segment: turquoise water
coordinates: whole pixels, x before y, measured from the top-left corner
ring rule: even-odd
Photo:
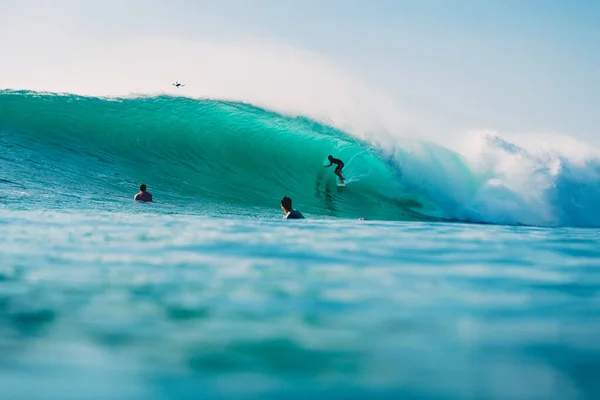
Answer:
[[[0,239],[0,384],[9,399],[323,398],[522,399],[593,399],[599,394],[600,350],[600,253],[598,230],[529,228],[416,222],[301,221],[297,222],[240,220],[146,213],[3,211]]]
[[[402,140],[392,147],[367,137],[358,137],[305,118],[277,114],[247,104],[165,97],[115,99],[0,91],[0,386],[3,399],[399,399],[596,399],[600,393],[600,241],[595,160],[579,166],[563,159],[563,169],[537,169],[535,175],[554,182],[533,201],[502,176],[475,169],[463,156],[433,144]],[[348,187],[338,189],[331,170],[321,167],[330,153],[347,160]],[[304,221],[282,221],[279,200],[287,194],[308,218]],[[157,200],[152,204],[134,203],[132,198],[143,181]],[[493,149],[522,158],[534,156],[497,139]]]
[[[0,116],[3,144],[8,154],[4,157],[12,172],[5,178],[14,185],[27,185],[27,196],[48,196],[50,202],[77,201],[103,206],[107,201],[119,201],[143,182],[160,191],[157,200],[180,211],[197,212],[199,207],[220,208],[223,203],[244,209],[264,210],[258,215],[269,216],[284,194],[292,197],[307,212],[324,216],[352,217],[359,216],[384,219],[409,219],[448,216],[435,202],[404,188],[402,182],[393,178],[401,173],[397,166],[384,159],[381,150],[330,127],[300,117],[287,117],[241,103],[161,97],[108,100],[67,95],[48,95],[26,92],[0,92]],[[338,188],[332,169],[323,168],[331,151],[346,161],[345,173],[352,178],[347,187]],[[43,172],[36,180],[30,179],[31,170]],[[45,181],[53,181],[50,188]]]

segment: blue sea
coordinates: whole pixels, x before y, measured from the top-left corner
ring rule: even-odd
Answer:
[[[302,116],[284,115],[249,104],[165,96],[110,98],[5,90],[0,92],[0,399],[75,399],[596,399],[600,397],[600,173],[598,158],[580,162],[557,156],[541,156],[498,137],[488,137],[484,157],[498,168],[478,168],[464,155],[434,143],[399,138],[393,143],[357,135]],[[332,168],[323,168],[330,153],[346,162],[347,187],[338,187]],[[280,199],[289,195],[306,220],[281,220]],[[155,196],[153,204],[132,201],[141,182]],[[506,165],[531,167],[516,176]]]

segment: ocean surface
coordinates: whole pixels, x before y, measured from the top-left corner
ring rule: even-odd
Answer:
[[[574,160],[557,153],[540,154],[497,137],[486,137],[478,161],[433,143],[357,135],[299,116],[284,115],[244,103],[159,96],[111,98],[0,90],[0,399],[596,399],[600,397],[600,174],[598,159]],[[323,168],[330,153],[346,162],[347,187],[338,187],[332,169]],[[281,221],[281,197],[289,195],[307,220]],[[141,183],[146,183],[156,202],[138,204],[131,199]]]

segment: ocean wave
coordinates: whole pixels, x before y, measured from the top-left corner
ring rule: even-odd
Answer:
[[[272,211],[284,195],[292,197],[297,207],[307,214],[348,218],[362,217],[390,220],[453,220],[490,223],[595,226],[600,225],[600,214],[597,210],[599,166],[597,158],[578,164],[564,157],[531,155],[527,150],[493,135],[486,135],[475,157],[468,157],[433,143],[403,138],[383,144],[371,139],[360,139],[346,132],[304,117],[287,116],[245,103],[164,96],[105,98],[22,91],[0,91],[0,145],[3,149],[1,178],[15,182],[31,191],[69,193],[85,206],[85,193],[95,193],[94,199],[115,202],[132,195],[138,183],[147,183],[159,201],[176,201],[190,208],[211,204]],[[323,168],[329,153],[345,161],[344,174],[348,180],[347,187],[338,187],[332,169]]]

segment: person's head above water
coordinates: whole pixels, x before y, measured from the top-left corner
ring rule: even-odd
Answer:
[[[134,200],[145,201],[152,201],[152,194],[148,192],[147,191],[147,187],[145,184],[141,184],[140,187],[140,192],[138,193],[134,196]]]
[[[285,215],[282,219],[304,219],[304,216],[297,210],[292,209],[292,199],[286,196],[282,199],[281,203],[281,207]]]
[[[329,155],[328,157],[328,161],[329,159],[330,161],[333,159],[332,155]]]
[[[281,206],[284,212],[288,212],[292,210],[292,199],[286,196],[282,199],[281,204]]]

